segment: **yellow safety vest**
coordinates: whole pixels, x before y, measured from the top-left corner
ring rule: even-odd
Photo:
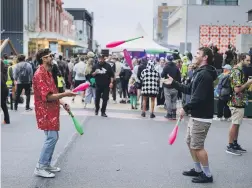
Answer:
[[[186,77],[188,72],[188,65],[184,63],[183,62],[181,69],[181,73],[182,77]]]
[[[9,66],[7,72],[8,77],[6,83],[7,87],[12,87],[13,82],[12,81],[10,75],[10,69],[11,67],[13,72],[13,65],[11,66]]]
[[[63,87],[63,83],[64,83],[63,77],[57,76],[58,88]]]

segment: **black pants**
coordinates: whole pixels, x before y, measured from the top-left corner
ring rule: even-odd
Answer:
[[[128,90],[128,86],[129,80],[127,80],[121,79],[122,92],[123,96],[124,99],[128,97],[129,98]]]
[[[23,90],[24,89],[25,89],[26,101],[26,109],[29,109],[30,107],[30,98],[31,88],[31,84],[17,84],[16,92],[15,107],[14,105],[15,110],[17,109],[18,105],[18,101],[20,100],[20,96]]]
[[[157,96],[157,105],[164,105],[165,101],[164,94],[163,86],[162,88],[159,88],[159,92]]]
[[[10,122],[10,121],[7,105],[7,99],[8,93],[9,91],[7,87],[2,87],[1,90],[1,107],[3,111],[4,115],[4,119],[5,123],[9,124]]]
[[[115,79],[113,82],[112,95],[113,100],[116,101],[116,97],[117,87],[117,83]]]
[[[58,92],[60,93],[64,93],[65,92],[63,87],[58,87]]]
[[[228,101],[226,101],[219,99],[218,102],[217,107],[218,113],[217,111],[217,116],[218,118],[222,118],[223,116],[224,113],[224,118],[230,118],[231,116],[231,112],[229,106],[227,105]]]
[[[103,87],[96,87],[96,92],[95,105],[95,109],[96,107],[95,111],[98,112],[100,108],[100,99],[102,98],[103,101],[102,104],[101,112],[104,113],[106,112],[106,110],[109,94],[110,88],[107,86]]]

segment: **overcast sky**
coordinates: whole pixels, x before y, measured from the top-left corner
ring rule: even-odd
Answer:
[[[132,35],[138,23],[142,23],[141,24],[148,35],[152,36],[153,12],[153,0],[64,0],[64,8],[84,8],[91,12],[94,12],[94,39],[98,41],[103,47],[109,42],[117,40],[123,40]]]

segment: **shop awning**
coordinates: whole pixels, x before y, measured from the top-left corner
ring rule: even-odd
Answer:
[[[69,38],[54,32],[32,32],[30,33],[29,34],[29,38],[34,39],[38,39],[42,40],[43,39],[52,40],[63,41],[67,45],[79,47],[88,48],[88,46],[87,42],[81,41],[77,41],[72,38]]]

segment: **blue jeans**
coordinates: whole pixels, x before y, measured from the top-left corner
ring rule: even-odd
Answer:
[[[59,131],[44,131],[46,137],[43,148],[42,149],[39,160],[39,165],[44,166],[49,166],[51,162],[52,156],[54,152],[55,146],[57,142],[59,137],[58,132]]]

